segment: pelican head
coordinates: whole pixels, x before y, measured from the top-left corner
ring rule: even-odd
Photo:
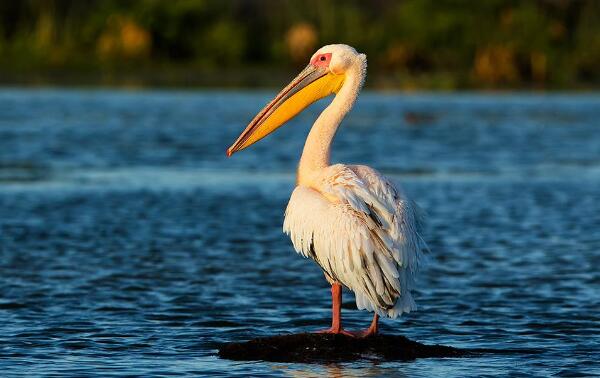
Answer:
[[[354,66],[357,61],[363,63],[367,60],[364,54],[360,54],[352,47],[342,44],[326,45],[316,51],[311,57],[308,65],[270,102],[261,110],[227,151],[228,156],[253,144],[268,135],[294,117],[311,104],[340,90],[346,78],[346,74],[350,68]]]

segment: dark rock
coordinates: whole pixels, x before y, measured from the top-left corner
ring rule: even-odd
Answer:
[[[351,361],[361,359],[371,359],[387,361],[399,360],[404,361],[432,357],[460,357],[477,354],[494,352],[493,350],[473,349],[461,349],[447,346],[422,344],[402,336],[386,335],[378,335],[362,339],[357,339],[342,335],[304,333],[300,334],[282,335],[255,339],[245,342],[235,342],[219,345],[219,357],[232,360],[260,360],[278,362],[288,362]]]

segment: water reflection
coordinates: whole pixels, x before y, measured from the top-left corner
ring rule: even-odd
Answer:
[[[391,368],[389,367],[385,368],[376,363],[357,363],[358,366],[347,365],[339,364],[308,366],[304,369],[293,366],[274,366],[275,369],[281,371],[287,376],[297,378],[321,377],[336,378],[356,377],[357,378],[389,376],[392,375],[396,377],[407,377],[399,367]]]

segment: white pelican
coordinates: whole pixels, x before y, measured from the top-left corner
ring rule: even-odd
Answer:
[[[311,57],[309,65],[257,115],[227,151],[228,156],[249,146],[271,133],[314,102],[332,94],[336,94],[330,105],[320,114],[309,133],[300,160],[297,173],[297,183],[286,210],[283,229],[290,237],[297,252],[314,260],[323,270],[332,292],[332,327],[322,332],[364,337],[377,333],[379,316],[395,317],[417,309],[411,293],[422,250],[427,247],[419,234],[421,227],[421,215],[416,205],[387,179],[370,167],[359,165],[330,164],[330,148],[338,127],[355,102],[365,80],[367,64],[366,57],[347,45],[337,44],[322,47]],[[375,312],[371,326],[364,331],[352,333],[344,330],[341,323],[341,303],[342,285],[355,292],[357,308]]]

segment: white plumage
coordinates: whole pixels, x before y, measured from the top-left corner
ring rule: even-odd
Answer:
[[[283,229],[290,237],[297,252],[316,261],[323,270],[332,287],[332,327],[325,332],[365,337],[377,333],[378,315],[394,318],[417,308],[412,295],[421,254],[426,245],[420,235],[421,217],[417,207],[402,191],[395,188],[391,182],[369,167],[354,165],[330,164],[330,148],[339,126],[356,101],[366,76],[367,62],[365,55],[346,45],[329,45],[321,48],[312,56],[309,65],[258,114],[227,151],[230,155],[249,146],[267,135],[315,101],[335,93],[335,97],[318,117],[308,135],[299,164],[297,186],[293,192],[286,211]],[[365,332],[353,333],[344,330],[341,323],[341,284],[355,292],[358,308],[376,312],[371,325]]]
[[[417,308],[411,293],[421,253],[426,246],[419,233],[421,226],[420,212],[413,202],[376,171],[366,166],[349,166],[337,164],[322,170],[312,187],[297,186],[293,192],[286,210],[283,229],[290,237],[297,252],[312,259],[320,265],[330,282],[340,282],[355,293],[357,308],[376,312],[380,315],[393,318]]]

